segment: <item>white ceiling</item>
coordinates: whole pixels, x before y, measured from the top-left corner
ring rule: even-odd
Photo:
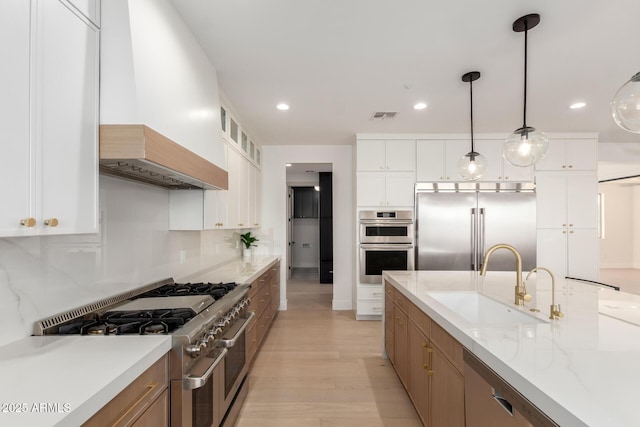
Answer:
[[[209,55],[218,72],[219,86],[255,140],[262,144],[351,144],[357,133],[399,132],[422,133],[469,133],[469,85],[459,79],[465,72],[479,70],[483,76],[474,83],[474,132],[511,132],[522,125],[524,33],[512,32],[512,21],[527,13],[540,13],[542,22],[529,33],[528,124],[544,132],[598,132],[602,142],[640,142],[640,135],[620,130],[610,117],[609,102],[618,88],[640,69],[640,0],[446,0],[173,0],[174,4]],[[395,119],[378,122],[369,120],[374,111],[398,111]],[[583,110],[571,110],[567,107],[578,100],[588,103]],[[411,106],[420,100],[429,104],[427,110],[415,111]],[[289,102],[291,109],[285,112],[274,109],[278,102]]]

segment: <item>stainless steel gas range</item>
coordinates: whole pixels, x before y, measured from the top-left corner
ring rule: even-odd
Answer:
[[[197,283],[177,284],[170,278],[141,288],[99,301],[37,322],[34,328],[34,335],[127,335],[170,334],[173,342],[170,354],[170,418],[172,427],[232,426],[248,391],[247,371],[248,367],[246,335],[244,331],[255,314],[248,311],[249,302],[248,291],[251,285],[230,283]]]

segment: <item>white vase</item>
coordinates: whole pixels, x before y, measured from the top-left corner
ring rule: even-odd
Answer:
[[[251,256],[251,249],[249,248],[244,248],[243,251],[243,258],[250,258]]]

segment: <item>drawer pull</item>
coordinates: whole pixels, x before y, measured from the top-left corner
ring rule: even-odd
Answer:
[[[147,398],[151,393],[159,384],[158,382],[155,382],[147,386],[147,390],[119,419],[112,424],[115,425],[119,425],[122,421],[124,419],[135,409],[137,408],[139,404]]]
[[[492,398],[511,416],[513,416],[513,405],[507,400],[503,397],[501,396],[499,392],[496,392],[496,390],[492,388]]]

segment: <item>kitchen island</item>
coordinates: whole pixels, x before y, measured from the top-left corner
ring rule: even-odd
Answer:
[[[640,297],[572,280],[556,279],[556,303],[560,303],[564,318],[549,320],[549,307],[551,303],[551,279],[542,271],[526,282],[527,291],[534,297],[521,308],[514,304],[515,272],[488,272],[486,279],[474,272],[402,271],[388,271],[383,276],[386,284],[407,299],[548,417],[561,426],[635,426],[639,424],[637,409],[637,392],[640,376]],[[477,304],[485,298],[498,303],[496,311],[491,305]],[[483,308],[492,307],[492,313],[482,313]]]
[[[80,426],[171,350],[173,341],[170,335],[117,335],[103,336],[71,335],[50,335],[46,336],[31,336],[0,347],[0,375],[2,382],[0,389],[0,425],[31,426]],[[280,257],[274,256],[256,256],[249,259],[238,258],[222,264],[215,265],[176,280],[183,281],[239,282],[251,283],[263,274]]]

